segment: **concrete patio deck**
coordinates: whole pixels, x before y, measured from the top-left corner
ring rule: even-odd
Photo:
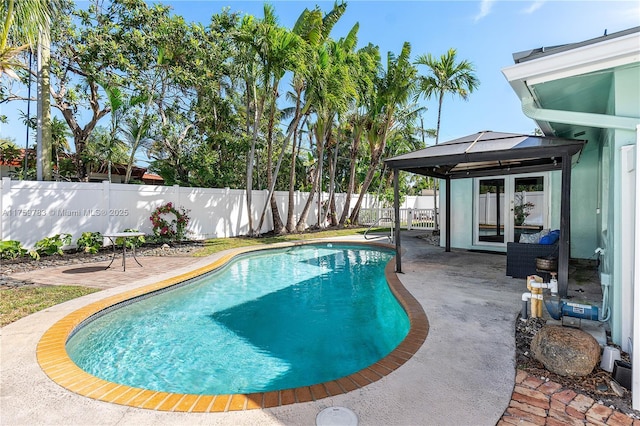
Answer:
[[[77,309],[97,300],[184,273],[215,261],[222,253],[202,259],[184,258],[141,258],[143,269],[134,264],[123,273],[119,267],[104,271],[95,269],[81,273],[69,273],[70,266],[28,273],[30,281],[54,284],[94,285],[105,290],[46,309],[0,329],[2,363],[0,373],[0,423],[8,425],[85,425],[218,424],[251,425],[259,424],[314,425],[317,414],[326,407],[343,406],[355,411],[362,425],[496,425],[511,402],[516,380],[515,359],[514,322],[520,307],[520,296],[526,288],[525,281],[504,276],[506,258],[501,255],[455,251],[446,254],[442,248],[428,245],[411,233],[403,233],[403,273],[399,277],[403,284],[422,305],[429,321],[429,333],[424,344],[408,362],[389,375],[363,388],[341,395],[315,401],[259,410],[205,414],[161,412],[99,402],[70,392],[51,381],[43,372],[36,361],[35,348],[42,334],[57,321]],[[99,264],[89,264],[85,267],[95,267]]]

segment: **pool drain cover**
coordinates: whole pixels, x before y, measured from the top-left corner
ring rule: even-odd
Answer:
[[[319,413],[316,418],[316,426],[358,426],[358,417],[353,411],[345,407],[336,406],[326,408]]]

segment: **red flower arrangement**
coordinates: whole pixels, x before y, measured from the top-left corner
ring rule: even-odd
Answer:
[[[179,210],[175,208],[171,202],[169,202],[156,208],[151,215],[150,219],[152,223],[154,235],[163,240],[176,240],[178,241],[184,239],[186,232],[186,228],[190,220],[187,214],[189,211],[181,207]],[[170,221],[167,220],[166,215],[169,215],[172,214],[176,217]]]

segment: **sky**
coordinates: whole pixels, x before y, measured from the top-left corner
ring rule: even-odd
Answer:
[[[480,83],[477,90],[470,94],[467,101],[451,96],[446,96],[443,105],[440,136],[442,142],[486,130],[528,134],[533,133],[536,127],[534,122],[522,113],[519,100],[500,70],[513,64],[513,53],[533,49],[583,41],[640,25],[640,2],[635,0],[615,1],[528,0],[436,1],[427,0],[397,1],[349,0],[345,13],[333,30],[331,36],[335,39],[345,36],[355,23],[359,23],[358,47],[371,43],[379,46],[382,57],[386,58],[387,52],[399,54],[404,42],[409,41],[412,47],[412,58],[429,53],[438,57],[451,48],[457,49],[457,60],[469,60],[473,65]],[[211,16],[225,8],[259,17],[263,16],[263,1],[206,1],[175,0],[149,2],[172,6],[174,13],[181,15],[188,21],[195,21],[207,26]],[[304,1],[282,0],[268,2],[273,5],[281,25],[291,28],[305,7],[311,9],[317,5],[326,12],[332,8],[334,1]],[[0,126],[0,136],[13,138],[19,146],[24,146],[24,127],[14,118],[23,106],[4,104],[0,113],[9,116],[10,124]],[[424,128],[435,128],[437,119],[437,100],[420,100],[427,109],[423,114]],[[419,74],[427,73],[425,66],[418,66]],[[87,1],[76,1],[79,6]]]

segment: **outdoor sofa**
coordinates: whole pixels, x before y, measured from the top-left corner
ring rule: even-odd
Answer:
[[[530,275],[539,274],[536,267],[536,258],[541,257],[558,257],[558,243],[559,231],[555,230],[548,234],[543,233],[541,238],[539,239],[540,243],[507,242],[507,266],[506,275],[515,278],[525,278]]]

